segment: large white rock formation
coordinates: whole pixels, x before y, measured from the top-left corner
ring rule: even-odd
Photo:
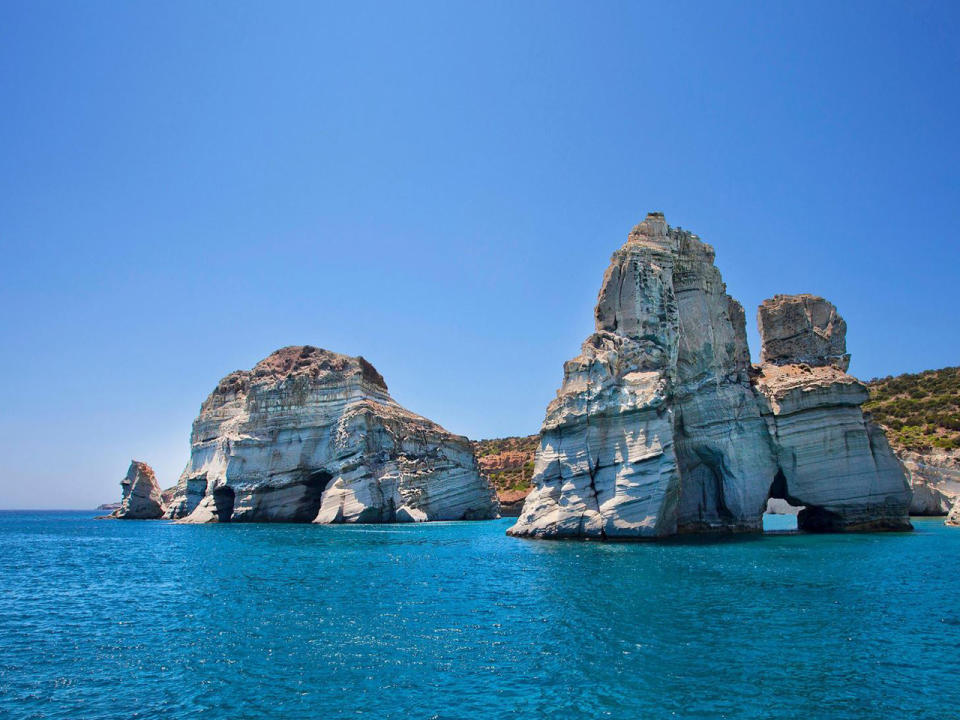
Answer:
[[[688,232],[668,227],[662,215],[654,212],[632,231],[625,245],[615,252],[605,274],[596,307],[596,330],[581,347],[581,354],[565,364],[563,384],[547,410],[536,460],[534,487],[511,534],[516,536],[628,538],[661,537],[677,533],[762,530],[762,514],[770,496],[805,506],[799,518],[800,527],[813,530],[908,528],[906,481],[881,432],[866,423],[859,406],[868,397],[864,386],[846,374],[845,327],[832,305],[812,296],[780,297],[766,303],[760,317],[761,331],[770,340],[760,369],[750,366],[743,308],[727,294],[710,247]]]
[[[150,466],[143,462],[132,460],[127,473],[121,482],[122,494],[121,505],[108,516],[119,519],[158,519],[164,515],[165,509],[161,491],[154,472]]]
[[[349,357],[306,345],[279,349],[249,371],[237,371],[223,378],[202,406],[191,435],[191,457],[179,480],[166,516],[186,522],[263,521],[338,523],[401,522],[495,518],[499,510],[494,490],[480,475],[470,442],[399,406],[390,396],[382,376],[362,357]]]

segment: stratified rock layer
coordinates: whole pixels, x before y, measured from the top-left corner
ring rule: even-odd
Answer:
[[[145,463],[133,460],[129,466],[127,474],[121,482],[122,492],[122,500],[119,508],[113,511],[110,516],[119,519],[157,519],[162,517],[166,510],[162,497],[162,492],[157,481],[155,474],[151,467]]]
[[[548,406],[535,466],[534,486],[510,535],[541,537],[645,538],[697,532],[760,531],[766,501],[773,496],[804,507],[797,522],[809,531],[909,527],[906,511],[909,495],[904,477],[881,432],[867,424],[859,407],[866,398],[865,387],[846,374],[845,325],[831,304],[812,296],[780,296],[766,303],[760,317],[761,333],[772,342],[760,369],[750,366],[743,308],[727,294],[711,248],[691,233],[668,227],[662,215],[654,213],[632,231],[626,244],[615,252],[604,277],[596,308],[596,331],[583,344],[580,355],[564,364],[564,380],[555,400]]]
[[[167,515],[187,522],[262,521],[343,523],[399,522],[496,518],[497,499],[490,485],[480,477],[470,442],[399,406],[390,396],[382,376],[362,357],[349,357],[306,345],[280,349],[248,371],[237,371],[225,377],[204,403],[192,429],[191,457],[179,481]]]
[[[762,364],[755,385],[767,418],[779,474],[771,493],[795,504],[807,506],[797,517],[800,529],[818,531],[909,529],[908,511],[911,495],[903,469],[890,448],[882,430],[865,419],[860,406],[868,399],[868,391],[862,383],[833,365],[815,367],[805,363],[778,365]]]
[[[849,367],[849,358],[845,345],[846,324],[833,304],[820,297],[808,294],[793,295],[777,295],[763,302],[758,311],[758,321],[762,346],[761,363],[784,364],[805,363],[818,366],[833,365],[844,371]]]

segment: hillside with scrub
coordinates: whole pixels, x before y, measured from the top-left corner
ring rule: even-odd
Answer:
[[[539,446],[539,435],[530,435],[472,441],[481,473],[490,480],[497,492],[501,505],[501,513],[505,515],[516,515],[531,487],[536,450]]]
[[[960,367],[949,367],[941,369],[874,379],[867,383],[870,393],[870,400],[863,408],[871,414],[874,421],[885,428],[889,439],[895,450],[922,452],[938,449],[953,450],[960,448]]]

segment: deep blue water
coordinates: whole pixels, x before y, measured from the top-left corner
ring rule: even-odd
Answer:
[[[93,513],[7,513],[0,513],[0,718],[51,718],[510,718],[522,713],[529,718],[947,718],[960,706],[960,529],[945,528],[939,520],[917,520],[915,533],[836,536],[778,536],[705,542],[631,544],[525,541],[504,536],[510,521],[393,526],[216,525],[187,526],[156,522],[93,521]]]

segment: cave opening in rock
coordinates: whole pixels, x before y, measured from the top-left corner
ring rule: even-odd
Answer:
[[[809,506],[800,511],[798,518],[799,528],[805,532],[818,533],[825,533],[836,532],[842,530],[844,526],[841,516],[824,508],[815,506]]]
[[[213,493],[214,504],[218,522],[230,522],[233,514],[235,499],[235,492],[232,488],[224,486],[216,489]]]
[[[312,522],[319,512],[322,502],[323,494],[333,477],[330,473],[324,470],[317,470],[308,474],[301,484],[303,488],[303,493],[296,505],[290,518],[291,522]]]
[[[799,521],[800,514],[805,508],[799,501],[789,495],[786,478],[781,468],[777,473],[771,485],[762,518],[762,528],[764,533],[790,533],[800,530]]]

